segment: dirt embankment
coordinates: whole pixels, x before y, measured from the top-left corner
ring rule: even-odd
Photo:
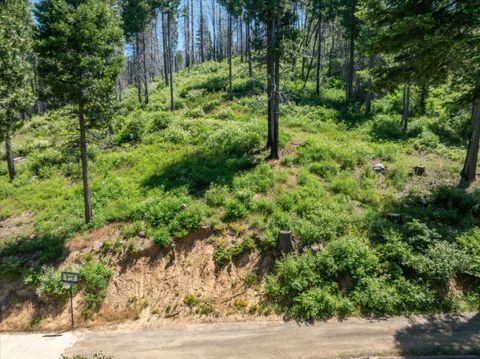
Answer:
[[[81,291],[76,294],[73,300],[76,326],[91,327],[129,320],[144,322],[163,320],[180,320],[188,322],[208,322],[220,320],[243,320],[259,316],[260,289],[258,284],[247,285],[245,279],[248,274],[253,272],[263,275],[273,266],[273,259],[261,257],[259,253],[246,253],[222,268],[218,268],[213,259],[214,247],[210,239],[211,233],[209,228],[203,228],[185,238],[177,240],[172,248],[161,249],[152,244],[148,239],[136,237],[134,250],[118,251],[106,250],[104,243],[120,240],[120,225],[111,224],[65,243],[65,261],[59,266],[74,268],[84,261],[86,256],[97,258],[114,270],[108,286],[105,299],[95,313],[88,318],[82,316],[83,298]],[[48,330],[57,330],[68,328],[70,324],[69,302],[63,303],[39,298],[32,289],[28,288],[20,282],[8,283],[0,279],[0,303],[2,307],[0,331]]]

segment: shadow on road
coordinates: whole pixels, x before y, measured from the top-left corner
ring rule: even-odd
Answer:
[[[397,332],[395,336],[396,345],[400,353],[405,355],[418,354],[480,354],[480,312],[473,317],[469,317],[458,315],[451,315],[440,317],[428,317],[424,319],[412,319],[410,326]]]

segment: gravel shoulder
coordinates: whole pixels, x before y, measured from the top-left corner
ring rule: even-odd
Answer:
[[[478,353],[480,349],[480,313],[472,313],[463,315],[396,317],[383,320],[353,319],[342,321],[329,321],[312,324],[279,321],[267,322],[200,324],[181,325],[176,323],[151,324],[147,327],[123,325],[115,328],[67,332],[58,336],[35,334],[0,334],[0,359],[57,359],[62,354],[69,356],[77,354],[91,355],[101,351],[118,359],[137,358],[142,359],[159,358],[184,359],[193,357],[197,359],[208,358],[289,358],[296,359],[366,357],[372,355],[441,354],[459,354]]]

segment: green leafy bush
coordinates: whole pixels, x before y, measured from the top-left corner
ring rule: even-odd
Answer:
[[[170,126],[170,125],[173,121],[173,116],[171,112],[156,112],[152,117],[151,127],[151,131],[157,131],[164,130]]]
[[[0,277],[10,281],[16,280],[16,279],[20,278],[23,272],[23,262],[19,258],[12,256],[3,259],[0,263]]]
[[[211,184],[209,189],[206,192],[204,196],[208,205],[212,207],[220,207],[226,204],[228,193],[228,187],[214,184]]]
[[[86,317],[87,316],[100,305],[106,295],[106,288],[112,274],[112,270],[100,262],[94,261],[87,261],[80,269],[81,284],[84,290],[84,303],[85,305],[83,313]]]
[[[255,242],[252,238],[247,236],[240,242],[230,247],[225,247],[223,246],[215,249],[213,256],[215,262],[219,267],[223,266],[231,261],[231,260],[239,257],[245,253],[248,253],[254,250],[256,246]]]
[[[144,135],[147,124],[145,124],[143,116],[133,114],[133,115],[129,117],[127,121],[123,126],[118,134],[118,143],[129,143],[134,144],[140,142]]]
[[[155,231],[152,239],[155,244],[161,248],[167,248],[172,243],[173,239],[170,233],[167,229],[163,228],[160,228],[156,230]]]
[[[325,319],[334,316],[337,311],[337,306],[338,298],[330,293],[329,291],[323,288],[314,288],[303,293],[294,299],[294,303],[291,310],[293,315],[303,318],[312,320],[313,319]]]
[[[338,169],[336,163],[332,161],[323,161],[325,162],[318,163],[314,163],[309,166],[309,171],[325,179],[329,180],[334,177],[337,173]]]
[[[46,298],[65,299],[70,290],[65,288],[61,279],[61,273],[52,267],[44,267],[41,271],[33,281],[37,284],[36,292],[39,297]]]
[[[223,218],[224,221],[229,222],[245,218],[248,214],[249,212],[247,207],[240,201],[236,199],[232,199],[227,202],[225,208],[225,212]]]

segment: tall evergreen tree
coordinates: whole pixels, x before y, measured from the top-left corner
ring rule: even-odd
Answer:
[[[31,84],[32,67],[29,61],[31,50],[31,43],[32,27],[29,2],[25,0],[0,0],[0,140],[5,141],[6,157],[10,179],[14,179],[16,173],[11,142],[11,138],[14,133],[22,124],[23,114],[32,103]]]
[[[121,22],[114,0],[41,0],[37,5],[35,13],[38,22],[37,41],[37,50],[40,55],[39,71],[54,96],[61,101],[72,106],[78,118],[85,212],[85,222],[90,223],[92,215],[89,180],[89,172],[87,152],[87,129],[96,125],[111,102],[115,88],[115,82],[122,66],[122,56],[123,34],[121,28]]]

